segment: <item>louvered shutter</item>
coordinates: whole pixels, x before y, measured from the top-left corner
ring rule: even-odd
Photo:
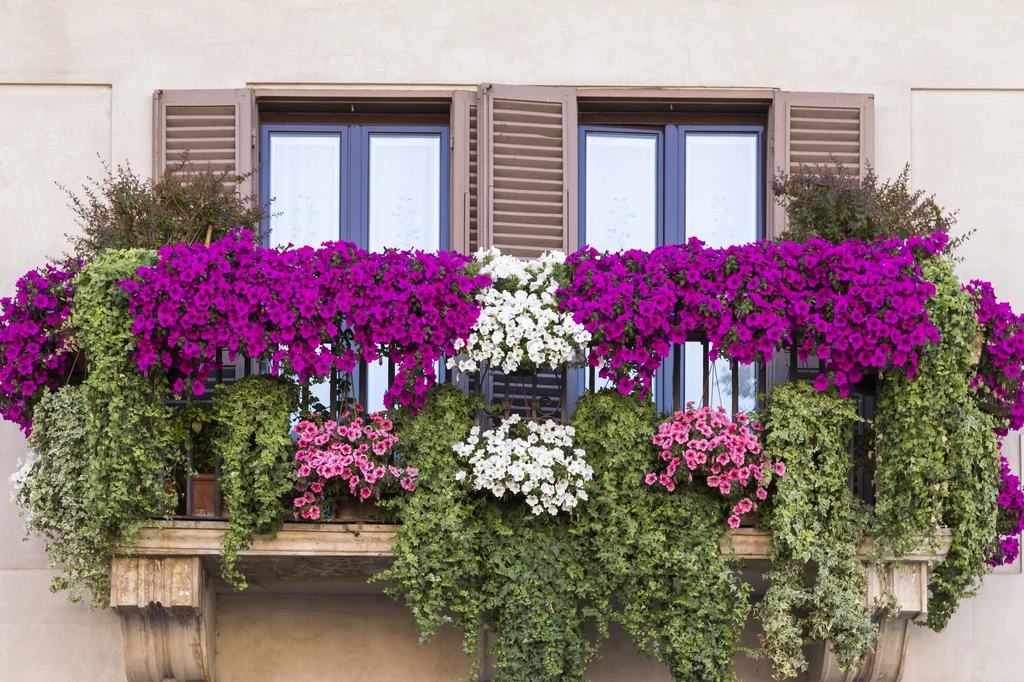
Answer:
[[[534,258],[549,250],[574,251],[577,242],[576,201],[578,141],[576,94],[572,88],[534,87],[484,84],[479,89],[478,149],[480,190],[478,209],[480,247],[498,246],[503,252],[526,258]]]
[[[844,94],[780,92],[775,95],[773,106],[772,175],[782,172],[789,174],[800,172],[801,166],[833,165],[837,162],[858,176],[863,177],[867,167],[873,163],[874,149],[874,96],[869,94]],[[774,236],[785,230],[785,210],[776,205],[774,212]]]
[[[477,93],[473,91],[457,91],[453,93],[450,117],[451,157],[451,227],[449,245],[451,250],[470,254],[475,251],[475,173],[476,155],[475,122]]]
[[[208,164],[215,171],[243,175],[253,172],[255,165],[256,123],[255,102],[252,89],[212,90],[158,90],[154,94],[154,178],[158,177],[185,158],[198,165]],[[239,192],[245,196],[256,192],[255,178],[251,176],[237,185]]]

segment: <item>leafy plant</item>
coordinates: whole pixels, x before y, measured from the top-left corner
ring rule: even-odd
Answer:
[[[986,414],[971,400],[956,408],[952,417],[956,426],[951,435],[951,453],[948,496],[943,511],[942,522],[951,530],[952,544],[943,562],[932,569],[929,584],[929,610],[925,624],[935,631],[943,630],[962,600],[973,596],[981,579],[990,569],[986,561],[987,554],[997,537],[997,493],[1000,485],[997,422],[992,416]]]
[[[971,294],[962,289],[955,275],[953,262],[947,259],[928,259],[921,264],[922,275],[936,286],[936,294],[927,300],[926,309],[929,318],[939,331],[941,341],[928,347],[921,355],[917,373],[911,379],[900,373],[886,373],[879,386],[874,427],[877,434],[875,483],[877,499],[875,508],[876,524],[875,544],[878,554],[898,557],[910,553],[921,543],[935,539],[952,474],[959,458],[973,459],[986,453],[953,451],[965,405],[972,402],[973,354],[979,331]]]
[[[247,587],[244,576],[236,568],[238,552],[251,546],[253,533],[274,534],[283,524],[294,488],[296,469],[292,439],[289,435],[291,414],[297,409],[298,389],[294,382],[283,377],[249,376],[229,385],[218,385],[215,392],[214,415],[216,426],[214,446],[221,454],[221,489],[230,512],[230,526],[222,540],[221,564],[223,578],[238,589]]]
[[[453,451],[470,433],[472,400],[448,385],[433,388],[415,420],[405,414],[397,424],[402,451],[419,471],[416,493],[389,502],[404,521],[397,534],[395,565],[376,578],[397,583],[388,593],[407,601],[425,641],[450,621],[463,631],[465,651],[475,654],[483,628],[499,635],[492,650],[503,679],[527,682],[582,680],[587,662],[595,656],[611,622],[621,623],[645,653],[666,663],[677,680],[733,680],[732,661],[747,609],[747,589],[732,572],[720,549],[726,505],[710,493],[681,490],[672,495],[651,494],[642,477],[654,458],[655,410],[651,403],[610,390],[583,397],[574,416],[575,445],[586,451],[595,471],[588,500],[567,515],[537,517],[520,501],[495,501],[456,478],[464,466]],[[599,641],[587,638],[588,624],[595,627]]]
[[[910,190],[910,167],[908,163],[896,178],[881,181],[869,166],[861,179],[849,169],[837,162],[830,166],[803,167],[798,174],[780,174],[773,179],[773,189],[777,202],[787,208],[788,228],[783,237],[786,241],[805,242],[814,239],[821,239],[836,244],[852,239],[868,241],[889,237],[904,238],[929,236],[936,232],[947,233],[956,221],[955,215],[946,211],[922,191]]]
[[[255,232],[266,214],[256,195],[241,197],[229,184],[251,176],[254,172],[242,176],[220,173],[186,160],[171,167],[157,181],[141,178],[127,165],[112,168],[104,164],[105,176],[84,186],[81,197],[64,187],[82,234],[67,235],[79,259],[90,260],[107,249],[157,249],[163,245],[200,243],[223,238],[230,230],[240,227]]]
[[[106,606],[110,588],[108,571],[109,561],[120,539],[120,535],[97,523],[90,504],[91,460],[87,455],[89,409],[82,387],[66,386],[58,390],[45,392],[36,408],[36,427],[29,439],[30,455],[22,470],[15,478],[15,499],[26,519],[26,533],[37,535],[45,544],[49,568],[59,568],[61,572],[51,580],[51,592],[68,590],[72,601],[78,602],[87,590],[91,591],[94,608]]]
[[[116,283],[134,276],[137,267],[154,263],[155,254],[146,250],[106,251],[84,267],[77,279],[71,321],[81,346],[89,350],[89,374],[80,388],[87,410],[84,426],[87,436],[85,449],[78,454],[89,465],[89,484],[85,494],[85,502],[92,516],[90,523],[94,532],[112,541],[105,559],[111,557],[115,544],[130,552],[140,526],[156,518],[167,516],[174,507],[177,499],[170,472],[183,455],[173,435],[172,414],[162,401],[167,393],[166,377],[157,371],[148,378],[138,373],[130,357],[134,341],[127,294]],[[94,604],[101,605],[109,595],[94,593]]]
[[[847,488],[849,457],[847,448],[854,423],[859,420],[855,400],[839,398],[830,392],[817,392],[806,384],[781,384],[772,389],[765,412],[765,450],[787,463],[786,475],[779,480],[776,491],[769,501],[770,511],[766,524],[773,538],[768,554],[773,569],[765,577],[771,582],[763,600],[754,609],[764,628],[762,644],[779,678],[793,677],[808,667],[801,648],[808,641],[828,641],[842,669],[851,671],[871,648],[878,632],[866,603],[867,573],[857,554],[868,525],[868,514]],[[812,566],[817,566],[817,575],[812,581],[805,572]]]

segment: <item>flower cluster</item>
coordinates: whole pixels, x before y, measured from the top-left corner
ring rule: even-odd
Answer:
[[[481,434],[479,427],[473,427],[467,441],[454,447],[455,453],[467,460],[471,470],[472,484],[476,490],[486,489],[500,499],[506,492],[525,495],[532,512],[537,515],[545,511],[554,516],[560,510],[569,511],[588,498],[584,485],[593,478],[593,468],[587,464],[583,449],[573,448],[574,427],[560,425],[550,420],[540,423],[524,421],[514,413],[494,429]],[[462,481],[467,475],[463,470],[455,477]]]
[[[73,290],[71,281],[81,265],[70,261],[61,266],[48,265],[43,269],[30,271],[17,281],[15,297],[0,300],[0,416],[19,425],[26,433],[30,432],[32,409],[39,399],[44,388],[57,388],[62,379],[66,379],[73,363],[70,343],[64,332],[65,323],[70,316]]]
[[[703,407],[695,410],[690,402],[686,411],[678,411],[661,423],[652,442],[661,448],[659,470],[647,474],[645,481],[648,485],[658,484],[671,492],[685,475],[687,483],[692,483],[694,474],[705,477],[707,485],[716,489],[723,497],[738,498],[727,521],[731,528],[739,528],[741,515],[757,509],[757,503],[752,497],[761,502],[768,497],[767,488],[773,477],[785,475],[785,464],[780,461],[774,463],[764,456],[757,434],[762,427],[741,412],[731,419],[724,408]]]
[[[924,344],[938,341],[938,333],[925,313],[925,303],[935,287],[921,278],[914,252],[938,253],[945,247],[945,235],[938,233],[930,239],[886,240],[873,243],[850,241],[837,245],[815,240],[804,244],[764,242],[711,250],[694,238],[686,244],[660,247],[651,252],[635,251],[602,254],[586,248],[570,256],[567,263],[574,276],[558,293],[561,305],[594,336],[588,361],[601,369],[600,376],[617,382],[620,392],[631,392],[639,381],[641,394],[648,392],[653,374],[674,345],[706,333],[713,359],[721,356],[744,364],[767,361],[782,344],[796,344],[801,361],[813,354],[825,362],[827,371],[814,384],[820,391],[834,383],[843,395],[866,373],[894,365],[912,376],[916,371],[919,350]]]
[[[987,558],[989,565],[996,566],[1013,563],[1020,554],[1020,536],[1024,529],[1024,494],[1019,477],[1012,473],[1005,456],[1001,456],[1001,486],[997,501],[999,506],[997,526],[998,532],[997,545],[990,550]]]
[[[360,410],[358,405],[355,413],[345,409],[340,416],[340,421],[329,420],[321,424],[309,421],[301,421],[293,428],[298,438],[296,456],[298,482],[295,487],[298,494],[293,501],[295,518],[318,520],[321,515],[321,505],[327,500],[336,499],[345,495],[362,500],[373,497],[379,499],[382,487],[389,482],[397,481],[401,488],[410,491],[415,489],[414,480],[419,472],[414,468],[395,467],[388,460],[399,440],[392,432],[392,422],[377,412],[366,417],[357,414]]]
[[[977,307],[977,317],[983,333],[983,345],[981,351],[977,376],[973,380],[972,385],[979,393],[987,411],[1004,421],[1004,426],[997,432],[1004,437],[1009,431],[1024,428],[1024,316],[1015,315],[1009,304],[997,301],[991,283],[973,280],[964,288],[974,296]]]
[[[466,340],[457,339],[454,346],[463,352],[467,359],[449,358],[448,367],[458,366],[461,371],[475,371],[481,361],[506,373],[514,372],[524,365],[533,368],[543,366],[554,367],[575,361],[579,350],[590,342],[591,335],[566,312],[560,311],[553,295],[557,289],[556,269],[565,263],[565,255],[559,252],[546,253],[534,261],[525,261],[512,256],[502,255],[496,247],[490,250],[478,252],[475,257],[481,264],[480,273],[490,277],[493,284],[476,296],[482,310],[472,332]]]
[[[177,245],[162,248],[157,266],[138,270],[137,280],[120,283],[131,295],[131,311],[135,316],[133,332],[139,339],[134,357],[143,373],[158,364],[192,378],[192,391],[200,395],[210,371],[216,367],[222,349],[271,360],[275,375],[283,366],[303,381],[310,377],[328,375],[332,368],[351,372],[360,358],[373,362],[384,354],[396,363],[398,370],[384,404],[422,405],[426,389],[436,381],[435,363],[443,356],[455,354],[454,341],[468,336],[480,312],[472,296],[490,281],[484,276],[463,274],[469,259],[458,254],[391,251],[370,254],[347,242],[328,242],[318,248],[306,247],[275,250],[255,245],[250,233],[238,230],[225,239],[204,245]],[[177,394],[186,388],[180,378],[173,387]]]

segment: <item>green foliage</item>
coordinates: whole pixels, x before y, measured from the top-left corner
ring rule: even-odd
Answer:
[[[80,601],[86,588],[91,591],[96,606],[104,606],[109,592],[109,559],[121,538],[109,528],[98,525],[87,500],[90,492],[91,460],[86,456],[88,437],[86,426],[89,410],[82,387],[67,386],[53,392],[46,392],[37,406],[33,432],[29,440],[30,458],[21,487],[16,483],[16,500],[26,516],[26,530],[45,542],[49,568],[60,568],[62,572],[51,581],[51,592],[68,590],[72,601]]]
[[[82,234],[68,235],[77,257],[88,260],[108,249],[156,249],[167,244],[204,242],[208,235],[214,240],[222,238],[233,228],[241,227],[254,231],[265,214],[256,196],[241,197],[224,183],[237,181],[238,177],[221,173],[185,161],[170,168],[159,180],[143,179],[128,166],[106,167],[103,178],[83,187],[84,198],[66,190]]]
[[[930,298],[926,307],[929,318],[939,330],[942,342],[928,346],[922,354],[916,375],[910,379],[901,371],[889,372],[879,386],[874,424],[876,432],[876,547],[881,555],[900,557],[911,552],[924,541],[934,541],[947,495],[954,460],[976,454],[953,451],[954,435],[959,428],[964,406],[971,401],[972,354],[978,331],[973,298],[962,289],[953,271],[953,262],[943,259],[930,259],[922,263],[922,275],[936,286],[936,295]]]
[[[728,503],[702,486],[684,487],[672,493],[652,491],[642,480],[657,455],[652,444],[658,418],[653,403],[610,390],[587,395],[579,404],[572,423],[576,428],[575,443],[586,451],[588,461],[596,471],[591,499],[581,506],[573,530],[579,540],[589,586],[587,598],[631,634],[642,652],[667,664],[675,680],[735,680],[732,664],[748,609],[749,586],[740,582],[721,551],[719,539],[724,535]]]
[[[830,392],[819,392],[805,384],[783,384],[772,389],[765,413],[765,446],[775,459],[786,461],[787,469],[771,499],[766,525],[773,535],[768,557],[774,566],[766,576],[771,582],[763,601],[754,608],[765,630],[762,642],[779,678],[793,677],[808,667],[801,648],[806,641],[829,641],[843,670],[853,669],[872,646],[878,630],[865,603],[867,573],[857,554],[867,526],[867,512],[847,488],[849,461],[848,444],[853,425],[858,419],[855,400],[838,398]],[[805,569],[817,567],[817,576],[810,583]]]
[[[779,203],[787,207],[788,229],[785,233],[785,240],[803,242],[817,238],[837,244],[849,239],[871,241],[883,237],[897,237],[903,239],[913,236],[928,236],[937,231],[948,233],[956,218],[935,203],[934,196],[925,196],[924,191],[912,191],[909,186],[910,166],[906,166],[901,174],[892,179],[881,181],[870,167],[862,179],[840,164],[836,165],[802,168],[800,173],[792,175],[781,174],[773,179],[773,190]]]
[[[932,569],[929,585],[929,611],[925,624],[936,632],[944,629],[962,599],[972,597],[983,576],[990,570],[984,559],[996,536],[997,502],[999,487],[999,466],[998,439],[994,430],[997,426],[996,420],[982,411],[972,399],[957,407],[952,416],[956,427],[950,434],[952,455],[949,467],[948,494],[943,512],[943,523],[952,533],[952,545],[944,561]]]
[[[962,599],[974,595],[974,588],[986,572],[985,551],[995,536],[999,482],[999,460],[994,419],[980,411],[971,383],[976,361],[974,354],[979,332],[973,300],[956,279],[952,260],[930,259],[922,264],[922,275],[936,286],[936,295],[926,303],[929,317],[939,330],[942,342],[929,346],[923,354],[916,377],[909,379],[899,372],[886,376],[880,387],[876,409],[877,452],[875,526],[876,561],[885,556],[902,557],[924,542],[937,543],[937,529],[943,525],[952,533],[953,543],[946,560],[932,572],[928,626],[941,631]]]
[[[222,578],[240,590],[246,587],[245,577],[236,569],[238,552],[251,546],[253,533],[273,534],[281,527],[288,511],[286,496],[294,491],[295,475],[294,450],[290,432],[290,415],[297,409],[298,389],[294,382],[286,378],[266,376],[249,376],[229,385],[217,385],[214,412],[215,427],[214,448],[221,453],[221,473],[220,484],[230,515],[230,526],[222,541]]]
[[[463,632],[466,652],[475,654],[482,628],[500,635],[492,650],[503,679],[529,681],[583,680],[586,663],[599,653],[599,645],[584,634],[592,624],[599,639],[607,636],[609,623],[618,621],[633,635],[642,651],[666,663],[677,680],[733,680],[732,661],[747,609],[747,592],[721,555],[719,540],[724,532],[724,508],[716,498],[688,489],[656,496],[642,482],[652,458],[656,415],[652,404],[610,390],[583,398],[575,413],[576,442],[596,471],[589,498],[571,517],[534,517],[520,500],[493,501],[454,479],[463,466],[451,449],[466,438],[473,423],[471,400],[449,386],[436,387],[416,419],[401,418],[397,427],[404,463],[420,469],[416,493],[391,502],[404,522],[397,534],[395,565],[376,578],[397,583],[388,593],[406,599],[425,641],[450,621]]]
[[[148,378],[139,373],[131,357],[134,341],[127,294],[116,282],[134,277],[137,267],[154,264],[157,255],[147,250],[106,251],[83,268],[78,280],[71,321],[77,332],[77,341],[89,356],[89,373],[81,388],[87,412],[84,424],[87,445],[80,456],[90,463],[90,482],[84,500],[92,515],[91,529],[100,536],[116,540],[115,544],[130,551],[140,526],[173,510],[177,498],[169,472],[182,456],[173,436],[171,410],[162,402],[168,391],[166,378],[159,372]],[[109,595],[93,593],[94,606],[105,603]]]

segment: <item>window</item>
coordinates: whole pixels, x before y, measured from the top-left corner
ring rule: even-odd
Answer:
[[[448,189],[449,147],[447,126],[266,124],[262,126],[262,197],[272,201],[264,242],[272,248],[289,244],[317,246],[326,241],[347,240],[373,252],[390,248],[432,251],[448,248]],[[383,410],[383,397],[390,383],[387,363],[359,367],[356,379],[361,399],[370,411]],[[325,406],[330,404],[330,385],[324,384],[314,387],[314,394]]]
[[[648,250],[662,244],[679,244],[694,236],[715,248],[751,242],[762,237],[764,230],[764,127],[760,125],[667,124],[658,126],[584,125],[580,127],[580,171],[579,242],[603,251]],[[738,366],[736,378],[728,361],[706,362],[706,343],[692,340],[678,356],[682,367],[682,400],[745,411],[755,409],[759,374],[754,366]],[[655,382],[654,393],[661,409],[670,410],[675,398],[672,380],[675,355],[666,360]],[[608,383],[596,378],[598,389]]]

